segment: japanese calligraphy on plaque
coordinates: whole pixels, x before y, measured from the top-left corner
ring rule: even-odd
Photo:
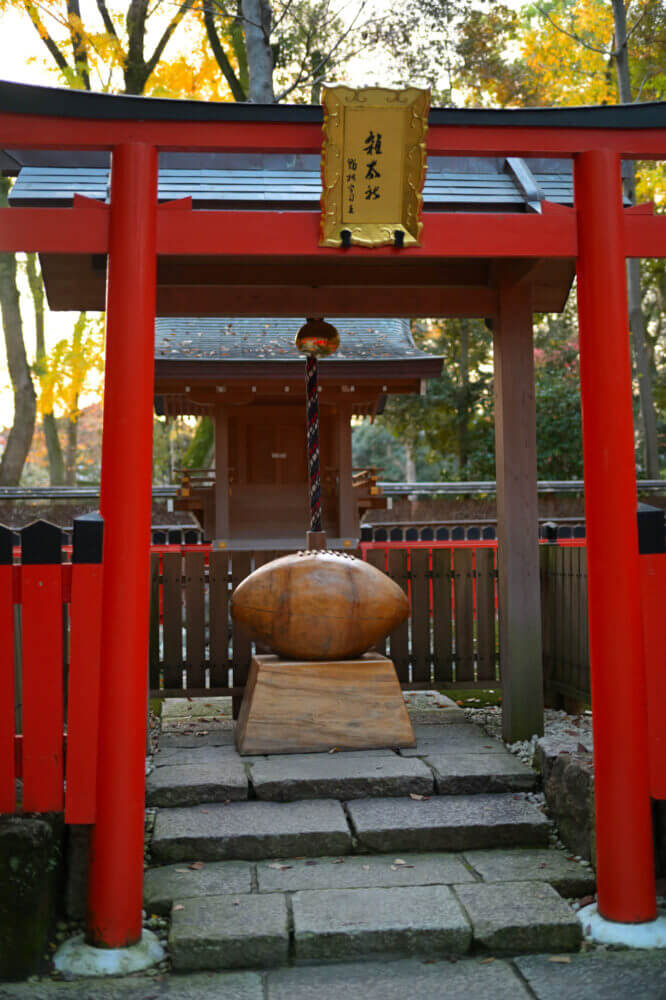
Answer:
[[[398,90],[371,88],[356,90],[341,86],[323,89],[322,204],[320,246],[338,246],[347,243],[373,247],[395,244],[406,247],[420,245],[422,197],[426,168],[426,144],[430,91],[413,88]]]

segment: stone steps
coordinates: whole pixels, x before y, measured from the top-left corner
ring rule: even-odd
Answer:
[[[229,729],[183,734],[163,734],[147,784],[148,803],[157,807],[151,845],[152,859],[160,866],[146,871],[144,903],[148,913],[171,914],[169,949],[175,970],[277,969],[291,965],[420,956],[428,961],[478,952],[501,954],[576,950],[580,941],[580,925],[562,895],[581,896],[594,890],[592,873],[548,846],[550,824],[526,793],[536,788],[536,774],[453,710],[440,725],[414,726],[418,745],[412,749],[239,758]]]
[[[416,955],[437,958],[483,952],[495,955],[577,950],[582,931],[574,913],[555,889],[579,895],[593,886],[591,874],[555,850],[515,849],[476,852],[412,854],[399,858],[388,856],[329,858],[314,861],[297,858],[256,864],[237,862],[214,863],[192,869],[172,866],[147,872],[145,906],[152,912],[167,912],[173,902],[169,949],[175,970],[275,967],[288,964]]]
[[[484,734],[474,724],[459,722],[414,726],[417,746],[397,752],[391,749],[367,751],[240,757],[232,744],[233,733],[228,730],[203,733],[201,737],[162,735],[160,752],[155,754],[153,769],[147,780],[147,805],[152,806],[181,806],[253,798],[272,802],[318,799],[336,799],[343,801],[373,797],[381,798],[414,795],[459,795],[534,790],[538,779],[534,771],[510,754],[502,744]]]
[[[354,800],[344,805],[336,800],[305,800],[285,803],[258,801],[211,803],[201,806],[162,809],[157,812],[152,841],[152,856],[160,862],[274,858],[289,856],[317,857],[326,855],[393,851],[478,849],[503,845],[540,846],[547,844],[550,826],[544,815],[520,794],[495,794],[491,795],[449,796],[414,799],[408,797]]]

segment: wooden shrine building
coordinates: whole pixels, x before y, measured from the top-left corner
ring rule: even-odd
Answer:
[[[233,545],[272,544],[301,546],[309,515],[307,489],[304,363],[293,342],[303,318],[160,318],[156,321],[156,413],[171,416],[190,414],[210,416],[215,427],[215,469],[184,474],[175,509],[190,509],[200,518],[205,537]],[[413,343],[407,319],[333,319],[342,341],[336,354],[319,364],[320,456],[324,526],[331,544],[355,548],[359,533],[359,518],[365,509],[386,504],[378,494],[372,473],[352,469],[351,416],[373,416],[382,410],[387,394],[421,392],[427,378],[439,375],[442,360],[419,350]]]

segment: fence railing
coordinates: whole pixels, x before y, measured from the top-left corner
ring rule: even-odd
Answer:
[[[587,553],[584,544],[558,545],[540,545],[540,560],[544,693],[546,700],[556,708],[564,703],[568,707],[575,703],[588,703],[590,699],[590,675],[587,606]]]
[[[13,532],[0,526],[0,813],[13,813],[20,805],[24,811],[64,811],[67,823],[93,823],[95,814],[102,574],[102,518],[91,515],[74,520],[72,562],[66,561],[71,553],[62,530],[46,522],[35,522],[20,531],[20,551],[15,554]]]
[[[361,542],[428,541],[458,541],[493,540],[497,538],[497,520],[493,518],[475,518],[466,520],[459,519],[420,521],[365,521],[361,526]],[[585,538],[585,524],[584,517],[540,517],[539,522],[539,537],[545,540]]]
[[[494,543],[476,546],[464,543],[460,546],[364,546],[364,556],[394,579],[410,595],[410,618],[376,648],[393,659],[401,685],[424,689],[433,685],[499,686],[497,639],[496,559]],[[276,551],[212,551],[206,547],[196,549],[175,546],[151,554],[150,688],[153,696],[164,697],[205,694],[241,696],[255,647],[246,632],[232,621],[229,609],[231,591],[253,570],[284,553]]]

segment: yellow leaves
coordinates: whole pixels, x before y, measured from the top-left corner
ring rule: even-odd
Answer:
[[[534,16],[528,30],[523,33],[521,42],[524,59],[531,71],[538,77],[541,100],[545,104],[569,105],[615,103],[617,99],[615,73],[609,70],[609,57],[613,36],[613,19],[611,5],[601,0],[575,0],[570,4],[556,4],[550,9],[549,18]]]
[[[519,43],[525,63],[536,82],[541,104],[574,105],[618,103],[618,93],[614,49],[615,45],[613,11],[610,0],[557,0],[545,7],[528,7],[528,18],[519,37]],[[633,0],[628,10],[629,46],[629,62],[635,99],[644,100],[662,99],[666,88],[666,75],[661,72],[665,60],[663,32],[659,32],[655,0]]]
[[[38,359],[34,368],[40,387],[38,407],[41,414],[57,411],[68,416],[70,420],[77,421],[79,413],[78,400],[83,391],[92,391],[103,370],[104,360],[104,331],[102,318],[88,318],[86,313],[81,313],[75,322],[71,338],[59,340],[50,351]]]
[[[169,97],[177,97],[207,100],[230,101],[233,97],[207,41],[204,28],[199,18],[194,18],[180,27],[180,51],[168,59],[160,62],[148,80],[145,92],[148,96]],[[224,47],[231,64],[235,62],[231,46],[226,43]]]

